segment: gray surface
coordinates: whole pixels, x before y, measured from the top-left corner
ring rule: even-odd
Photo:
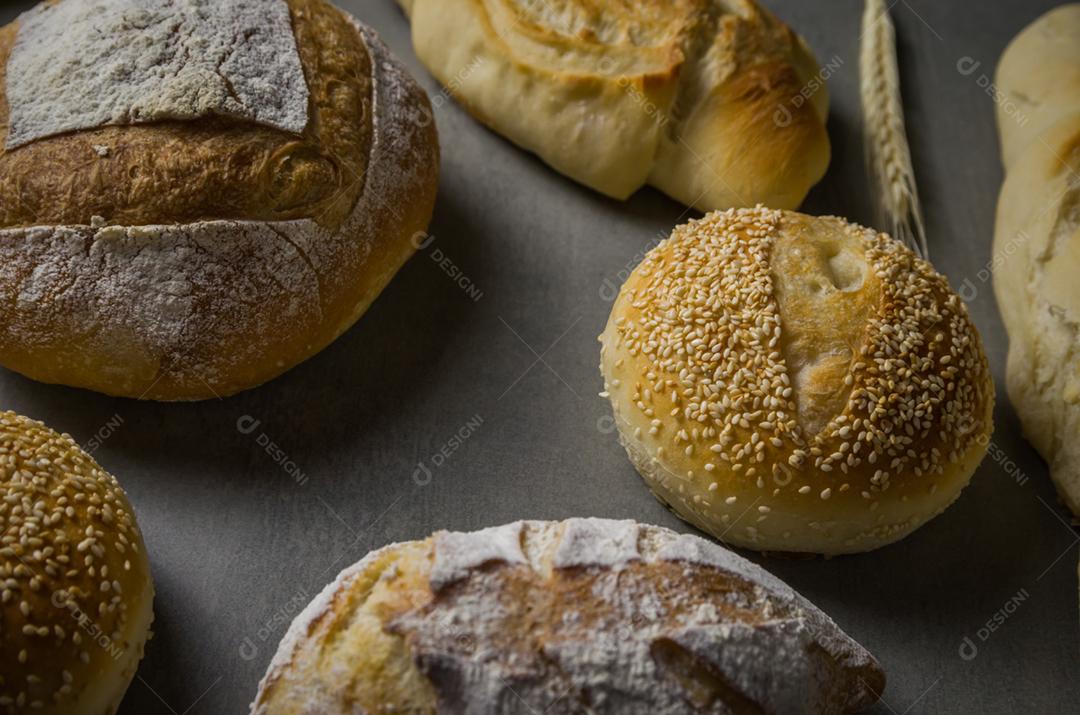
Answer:
[[[338,571],[377,545],[424,536],[438,528],[470,529],[522,518],[627,517],[688,530],[650,497],[607,428],[595,339],[607,318],[610,285],[644,248],[684,216],[684,209],[649,189],[620,205],[570,183],[484,129],[447,101],[437,114],[443,145],[443,175],[431,246],[408,265],[361,322],[324,353],[272,383],[229,400],[190,405],[142,404],[29,381],[10,373],[0,374],[0,404],[69,432],[81,441],[112,431],[94,455],[127,487],[148,542],[157,588],[155,635],[121,714],[243,713],[288,621]],[[864,555],[826,560],[755,559],[805,593],[881,658],[890,678],[881,713],[1074,712],[1079,702],[1076,537],[1065,521],[1041,461],[1020,436],[1017,420],[1000,388],[994,451],[958,503],[943,516],[897,545]],[[990,258],[994,205],[1001,178],[991,100],[975,80],[992,69],[1008,39],[1053,3],[1046,0],[1006,0],[990,3],[901,0],[896,4],[909,122],[937,268],[977,293],[970,307],[983,334],[998,383],[1003,379],[1005,340],[989,285],[978,277]],[[771,5],[805,34],[824,63],[838,56],[844,63],[832,80],[834,165],[804,208],[872,224],[858,135],[857,70],[858,0],[773,0]],[[378,30],[430,91],[439,91],[410,50],[406,22],[391,0],[342,2]],[[478,419],[481,423],[421,487],[413,471]],[[257,442],[264,432],[308,478],[299,486]],[[474,302],[432,259],[447,256],[484,295]],[[977,633],[1004,608],[1011,613],[985,641]],[[980,71],[965,77],[955,67],[964,55],[983,62]],[[250,435],[236,429],[246,414],[262,422]],[[979,647],[974,659],[959,655],[966,637]],[[0,8],[5,23],[29,1]]]

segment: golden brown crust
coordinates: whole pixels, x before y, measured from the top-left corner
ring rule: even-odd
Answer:
[[[752,0],[652,0],[630,3],[607,0],[417,0],[406,4],[412,20],[414,46],[420,59],[473,115],[572,178],[621,200],[648,183],[685,203],[706,210],[764,202],[777,207],[795,207],[825,172],[830,152],[825,123],[827,96],[818,66],[803,41],[788,27]]]
[[[142,399],[193,400],[225,396],[263,383],[320,351],[359,318],[416,248],[414,238],[430,221],[438,179],[438,139],[427,98],[372,32],[322,0],[296,0],[291,6],[314,109],[304,138],[225,119],[107,128],[40,140],[9,153],[11,159],[40,148],[53,162],[67,159],[48,148],[82,140],[90,152],[100,131],[116,137],[105,158],[93,151],[94,162],[106,164],[116,158],[126,167],[166,165],[146,143],[159,141],[175,167],[133,189],[139,201],[127,203],[131,225],[116,225],[116,213],[105,216],[107,227],[85,226],[92,216],[68,216],[79,224],[0,229],[0,363],[34,379]],[[0,183],[56,181],[58,211],[94,212],[116,199],[127,191],[119,174],[116,187],[90,183],[69,197],[69,188],[85,179],[75,163],[40,172],[48,177],[0,178]],[[231,198],[246,206],[247,220],[175,221],[215,211]],[[186,173],[199,176],[190,183],[173,181]],[[262,193],[245,201],[245,189]],[[329,185],[312,180],[333,175]]]
[[[437,533],[433,538],[384,547],[343,572],[293,623],[267,673],[251,710],[256,715],[364,712],[494,712],[517,715],[543,711],[556,715],[697,712],[709,715],[734,712],[783,713],[796,711],[846,713],[868,707],[884,688],[884,675],[875,659],[808,602],[774,577],[714,544],[656,527],[598,519],[574,519],[563,522],[519,522],[468,534]],[[448,575],[445,560],[458,561]]]
[[[311,217],[328,230],[335,231],[348,216],[364,184],[372,136],[371,60],[357,33],[340,11],[322,0],[289,0],[295,36],[311,97],[308,127],[302,137],[243,121],[223,118],[126,126],[110,126],[43,139],[10,151],[2,149],[7,132],[6,62],[17,33],[17,22],[0,30],[0,229],[40,225],[89,225],[96,215],[110,224],[130,226],[195,222],[216,219],[277,221]]]
[[[0,625],[0,711],[99,715],[118,702],[132,676],[148,634],[153,589],[145,549],[130,503],[117,482],[67,436],[61,436],[39,423],[8,412],[0,414],[0,482],[5,498],[0,508]]]
[[[993,386],[977,330],[945,279],[893,240],[838,219],[756,209],[712,215],[676,229],[671,239],[650,253],[623,286],[602,339],[602,369],[623,442],[633,462],[655,493],[681,516],[725,541],[758,550],[839,553],[868,550],[900,539],[947,507],[965,486],[986,449],[992,428]]]

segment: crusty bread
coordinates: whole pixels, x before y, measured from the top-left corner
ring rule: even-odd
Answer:
[[[1062,5],[1045,14],[1022,31],[1009,45],[1003,54],[995,76],[995,83],[1000,93],[997,109],[1004,165],[1009,169],[1020,157],[1023,151],[1050,127],[1069,115],[1080,112],[1080,30],[1080,3]]]
[[[649,0],[630,3],[610,0],[399,0],[411,17],[413,44],[420,59],[475,117],[568,176],[607,195],[624,199],[647,183],[686,204],[705,210],[762,203],[779,208],[795,208],[828,168],[830,149],[825,124],[828,100],[818,65],[804,41],[754,0]]]
[[[1009,396],[1022,421],[1024,433],[1049,463],[1051,475],[1065,503],[1080,517],[1080,413],[1080,360],[1078,356],[1080,313],[1080,173],[1080,3],[1058,7],[1035,21],[1010,43],[997,70],[997,83],[1008,104],[1000,102],[998,117],[1007,174],[998,202],[994,249],[994,289],[1009,338],[1007,385]]]
[[[0,413],[0,489],[5,497],[0,509],[0,625],[0,712],[13,714],[34,712],[44,715],[113,715],[133,678],[150,631],[154,591],[146,551],[130,503],[115,479],[104,471],[66,435],[57,434],[40,423],[8,412]]]
[[[1007,382],[1008,394],[1021,419],[1025,435],[1049,463],[1051,474],[1061,495],[1074,514],[1080,516],[1080,366],[1080,333],[1080,282],[1080,113],[1075,113],[1045,131],[1019,154],[1007,173],[998,204],[994,251],[995,256],[994,289],[1009,339]]]
[[[657,497],[683,518],[724,541],[756,550],[831,554],[867,551],[900,539],[948,507],[966,485],[986,451],[992,427],[993,385],[980,339],[963,303],[940,274],[893,238],[835,219],[758,208],[715,213],[680,227],[642,261],[623,286],[601,339],[601,368],[621,438],[629,456]]]
[[[629,521],[574,519],[563,522],[519,522],[471,533],[440,532],[425,540],[392,545],[371,553],[332,582],[292,624],[262,683],[251,712],[257,715],[341,714],[366,712],[446,713],[667,715],[677,713],[848,713],[870,706],[884,689],[884,674],[875,659],[811,604],[764,570],[709,541]]]
[[[191,5],[170,0],[139,8],[112,0],[66,1],[40,5],[0,31],[0,363],[31,377],[125,396],[162,400],[201,399],[228,394],[260,384],[316,353],[354,323],[415,249],[413,237],[430,221],[437,180],[439,148],[427,98],[371,31],[323,0],[201,0]]]

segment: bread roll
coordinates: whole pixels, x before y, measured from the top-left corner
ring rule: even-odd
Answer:
[[[263,681],[251,711],[256,715],[342,714],[386,712],[447,713],[656,715],[674,713],[851,713],[874,703],[884,688],[884,675],[875,659],[820,611],[769,573],[716,545],[699,538],[629,521],[573,519],[563,522],[519,522],[471,533],[439,532],[429,539],[392,545],[372,553],[342,573],[292,624]]]
[[[1080,4],[1066,4],[1052,10],[1027,27],[1007,47],[998,66],[995,83],[1000,94],[997,109],[1004,163],[1007,168],[1013,165],[1027,146],[1051,126],[1069,115],[1080,112],[1080,23]]]
[[[0,535],[0,712],[10,715],[110,715],[115,712],[141,660],[152,619],[153,586],[144,544],[128,499],[114,478],[104,471],[66,435],[58,434],[39,423],[6,411],[0,414]]]
[[[476,118],[568,176],[611,197],[624,199],[648,183],[683,203],[704,210],[761,204],[794,209],[825,172],[831,155],[825,124],[828,101],[823,74],[805,42],[754,0],[647,0],[630,3],[612,0],[398,0],[411,17],[414,48],[422,62]]]
[[[635,466],[659,499],[684,519],[726,542],[756,550],[834,554],[871,550],[900,539],[952,504],[985,454],[992,428],[993,386],[980,339],[963,303],[940,274],[893,238],[835,219],[758,208],[711,214],[675,229],[670,238],[651,251],[623,285],[601,339],[601,370],[622,442]]]
[[[437,179],[438,149],[428,99],[371,31],[323,0],[154,0],[140,4],[116,0],[65,0],[43,3],[0,31],[0,363],[37,380],[79,386],[115,395],[162,400],[194,400],[230,394],[263,383],[318,352],[357,320],[414,250],[412,236],[430,221]]]

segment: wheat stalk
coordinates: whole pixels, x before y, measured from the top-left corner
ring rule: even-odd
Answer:
[[[929,257],[923,219],[905,127],[897,59],[895,30],[884,0],[867,0],[863,17],[860,51],[860,89],[863,118],[863,131],[870,174],[877,188],[882,212],[889,231],[925,259]]]

